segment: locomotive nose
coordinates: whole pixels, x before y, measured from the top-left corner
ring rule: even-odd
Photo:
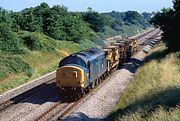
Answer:
[[[74,66],[66,66],[59,68],[57,71],[56,78],[57,86],[61,88],[68,87],[79,87],[84,88],[84,78],[85,80],[84,70],[78,67]]]

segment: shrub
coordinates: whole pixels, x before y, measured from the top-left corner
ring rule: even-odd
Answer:
[[[27,76],[31,76],[33,72],[32,68],[25,62],[20,58],[16,57],[6,57],[0,56],[1,60],[0,58],[0,77],[1,79],[5,78],[8,74],[14,73],[18,73],[25,72],[25,73]]]
[[[0,50],[4,52],[17,54],[22,53],[24,52],[23,47],[18,38],[16,34],[11,31],[9,26],[7,24],[3,23],[1,23],[0,26]]]
[[[45,39],[42,37],[40,36],[44,36],[43,35],[36,33],[32,33],[34,34],[24,35],[26,36],[22,37],[23,41],[23,44],[31,50],[35,50],[48,51],[54,51],[55,49],[55,42]]]

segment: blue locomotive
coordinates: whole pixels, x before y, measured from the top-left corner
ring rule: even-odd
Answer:
[[[56,77],[57,85],[60,89],[61,90],[61,94],[65,95],[69,95],[65,93],[75,93],[79,95],[80,94],[81,95],[88,91],[92,88],[99,83],[101,78],[104,78],[107,70],[107,62],[105,54],[106,53],[101,50],[96,48],[92,48],[87,50],[72,54],[69,56],[61,60],[59,64],[59,68],[57,70],[57,75]]]

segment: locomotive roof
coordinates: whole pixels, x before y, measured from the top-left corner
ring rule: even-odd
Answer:
[[[59,67],[61,67],[65,65],[71,64],[75,64],[80,65],[84,67],[87,67],[87,65],[86,65],[88,61],[91,61],[100,56],[104,55],[105,53],[105,52],[99,49],[95,48],[91,48],[83,51],[81,51],[77,53],[71,54],[71,55],[66,57],[59,62]]]
[[[76,56],[80,58],[86,62],[87,62],[99,56],[104,54],[105,53],[101,50],[97,48],[91,48],[83,51],[81,51],[77,53],[72,54],[71,56]]]

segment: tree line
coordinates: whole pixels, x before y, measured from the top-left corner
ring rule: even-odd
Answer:
[[[130,11],[121,13],[116,12],[106,13],[99,13],[95,11],[90,8],[88,8],[87,12],[72,12],[68,11],[68,8],[62,5],[56,5],[52,7],[45,3],[41,3],[39,6],[27,8],[19,12],[7,11],[0,7],[0,51],[7,51],[9,50],[17,53],[22,52],[21,43],[16,33],[22,31],[35,32],[39,32],[45,34],[45,35],[57,40],[64,40],[77,42],[77,43],[82,41],[85,39],[93,40],[95,37],[99,36],[98,33],[102,33],[105,31],[105,27],[109,27],[114,31],[120,32],[123,25],[129,25],[133,24],[141,26],[144,29],[149,27],[148,19],[144,18],[144,14],[140,14],[134,11]],[[26,37],[24,43],[27,44],[33,45],[34,38]],[[119,14],[121,14],[121,19],[117,19]]]

